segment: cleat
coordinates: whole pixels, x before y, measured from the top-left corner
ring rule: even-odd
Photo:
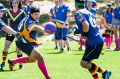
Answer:
[[[23,65],[21,63],[19,66],[19,69],[23,69]]]
[[[113,49],[113,51],[120,51],[118,50],[120,49],[117,48]]]
[[[3,67],[5,67],[5,62],[1,62],[3,63],[0,65],[0,70],[3,70]]]
[[[11,60],[8,60],[9,68],[12,72],[13,68],[14,65],[13,65]]]
[[[54,49],[58,49],[57,45]]]
[[[70,48],[67,49],[69,54],[70,52],[71,54],[71,49]]]
[[[111,77],[112,72],[107,70],[102,74],[103,79],[109,79],[110,75]]]
[[[64,51],[64,49],[62,47],[58,53],[63,53]]]
[[[80,47],[79,46],[78,51],[81,51],[83,49]]]

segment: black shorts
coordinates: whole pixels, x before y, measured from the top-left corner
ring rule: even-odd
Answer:
[[[11,35],[7,34],[6,39],[7,40],[11,42],[13,42],[15,36],[13,35],[9,36]]]
[[[83,57],[82,60],[89,61],[93,60],[94,59],[98,59],[103,47],[104,42],[103,44],[103,42],[94,46],[87,46],[87,48],[86,49]]]
[[[30,56],[33,49],[34,49],[34,45],[30,43],[24,43],[20,41],[16,41],[16,45],[21,51]]]

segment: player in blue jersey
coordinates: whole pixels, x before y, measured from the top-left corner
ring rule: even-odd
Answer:
[[[13,70],[13,66],[18,63],[30,63],[38,61],[37,62],[38,68],[41,70],[46,79],[51,79],[49,76],[48,72],[47,71],[45,63],[41,52],[40,54],[36,46],[38,46],[38,42],[37,37],[38,39],[37,34],[37,32],[44,32],[44,28],[43,27],[38,25],[39,20],[40,16],[40,12],[39,8],[37,8],[33,6],[32,8],[31,6],[31,10],[29,16],[28,16],[22,20],[20,24],[18,29],[18,33],[24,37],[22,38],[21,39],[16,41],[16,46],[28,56],[21,57],[13,60],[8,60],[10,70]]]
[[[19,0],[10,0],[10,3],[11,9],[7,11],[6,16],[6,17],[8,20],[8,26],[11,26],[12,29],[16,31],[18,30],[18,26],[20,22],[21,22],[24,17],[25,19],[25,15],[26,16],[24,11],[19,8],[21,8],[21,4],[20,4]],[[5,68],[5,62],[8,54],[8,50],[14,39],[14,35],[12,35],[8,33],[6,37],[5,44],[3,51],[2,60],[3,58],[2,62],[3,61],[1,65],[1,69],[2,71],[4,66]],[[22,55],[21,51],[18,51],[16,47],[17,53],[17,57],[21,57]],[[23,68],[22,67],[22,65],[19,65],[19,69]]]
[[[113,12],[114,16],[113,22],[114,28],[115,40],[116,48],[113,50],[120,50],[120,0],[116,0],[116,4],[117,6],[114,10]]]
[[[7,33],[12,34],[19,38],[19,34],[11,28],[4,23],[1,19],[2,18],[4,13],[6,9],[4,8],[3,4],[0,3],[0,30],[2,30],[6,32]]]
[[[69,29],[69,25],[68,21],[70,16],[70,10],[68,6],[64,4],[64,0],[59,0],[59,6],[58,10],[56,14],[56,23],[57,27],[56,32],[56,39],[59,40],[60,48],[60,52],[63,52],[64,50],[64,48],[63,45],[64,47],[63,40],[66,46],[67,46],[68,52],[72,49],[70,49],[69,40],[67,38],[68,31]]]
[[[93,0],[87,0],[86,5],[87,5],[86,9],[87,7],[87,11],[88,9],[92,14],[96,16],[97,12],[95,8],[93,8],[92,3]],[[78,50],[82,50],[82,48],[85,44],[83,40],[82,42],[83,39],[81,35],[80,34],[80,38],[79,45],[80,45],[78,49]]]
[[[96,0],[91,0],[93,9],[94,8],[98,7],[97,6],[97,4]],[[90,1],[90,0],[89,0],[85,0],[85,7],[88,8],[87,3],[89,1]]]
[[[50,16],[49,14],[50,18],[50,21],[55,23],[56,21],[56,15],[59,5],[59,1],[57,0],[53,1],[55,2],[55,6],[54,7],[50,9]],[[55,40],[55,49],[58,49],[58,41],[55,37],[54,42]],[[56,34],[56,33],[55,32],[55,34]]]
[[[29,15],[31,9],[30,9],[33,4],[34,0],[26,0],[26,3],[27,4],[23,5],[22,9],[25,11],[26,15]]]
[[[112,15],[113,11],[112,5],[110,2],[108,5],[107,3],[106,9],[107,10],[103,12],[103,16],[100,23],[100,27],[101,29],[104,28],[105,32],[103,35],[104,38],[105,36],[106,49],[109,50],[110,48],[110,46],[112,42],[113,30],[112,26],[113,14]],[[103,24],[103,28],[102,26]]]
[[[91,60],[98,59],[103,47],[103,39],[99,32],[96,22],[96,20],[93,14],[84,8],[84,2],[85,4],[84,0],[75,0],[75,7],[77,11],[76,11],[74,15],[76,23],[78,27],[79,31],[82,35],[82,36],[86,41],[86,46],[87,46],[84,54],[80,63],[82,67],[88,69],[88,70],[91,74],[93,77],[93,79],[99,79],[98,72],[102,74],[103,79],[109,79],[109,78],[111,75],[111,71],[105,70],[104,70],[100,67],[98,67],[95,63],[91,62],[93,61]]]
[[[88,5],[87,9],[94,15],[96,15],[97,12],[95,8],[92,7],[92,0],[87,0],[87,7]]]

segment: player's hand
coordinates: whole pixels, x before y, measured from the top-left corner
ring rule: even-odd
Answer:
[[[82,39],[86,40],[84,41],[88,40],[86,36],[82,36]]]
[[[52,22],[56,22],[56,19],[52,19]]]
[[[20,40],[24,37],[18,33],[16,33],[15,36],[17,40]]]

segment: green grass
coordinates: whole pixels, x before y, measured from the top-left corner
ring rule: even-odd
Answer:
[[[73,53],[69,54],[66,52],[59,54],[57,54],[58,50],[54,50],[54,42],[49,42],[43,41],[41,40],[43,39],[39,40],[43,42],[43,46],[42,47],[39,51],[43,54],[47,67],[48,70],[50,75],[51,75],[52,79],[93,79],[92,77],[87,70],[81,67],[79,63],[83,55],[84,51],[76,51],[78,47],[78,44],[76,42],[72,42],[70,43],[72,48],[72,52]],[[24,65],[24,69],[22,70],[18,70],[18,65],[15,65],[14,69],[16,70],[14,71],[9,71],[7,62],[6,65],[5,70],[3,73],[1,70],[0,75],[0,79],[45,79],[41,72],[38,68],[36,63],[26,64]],[[119,77],[120,71],[120,51],[117,52],[109,51],[104,50],[105,48],[104,46],[104,48],[102,52],[104,52],[104,55],[101,55],[99,59],[98,60],[94,60],[94,62],[105,69],[108,69],[112,71],[112,75],[110,79],[120,79],[120,75]],[[2,51],[4,44],[4,42],[5,38],[1,38],[3,39],[0,39],[0,57],[2,56]],[[12,59],[16,58],[16,53],[13,53],[8,55],[8,59]],[[15,46],[14,42],[11,46],[9,51],[11,51],[15,50]],[[0,58],[0,63],[1,61],[1,59],[3,58]],[[101,78],[101,74],[99,74],[100,76]]]

